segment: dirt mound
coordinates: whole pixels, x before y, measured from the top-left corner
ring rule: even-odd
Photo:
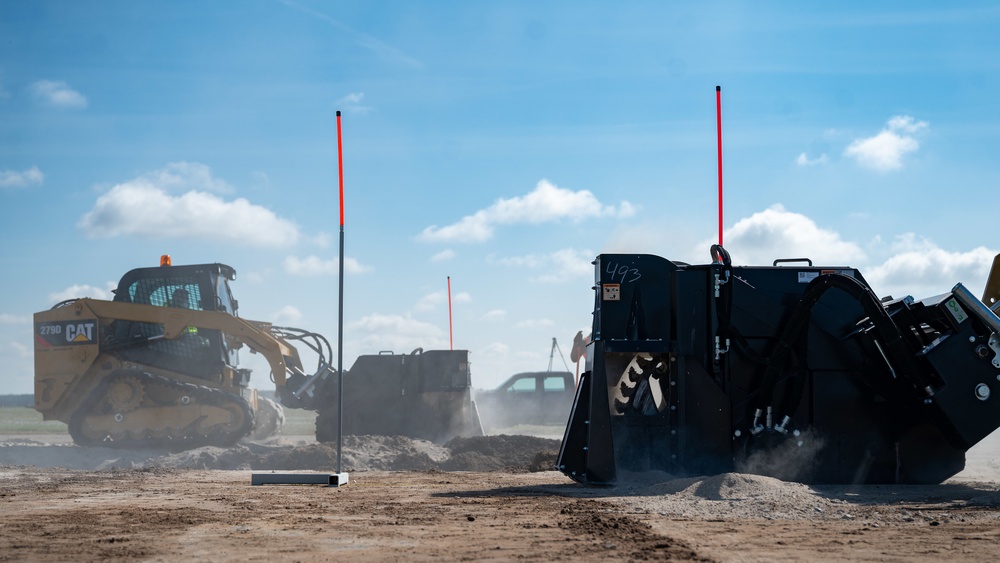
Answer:
[[[137,468],[163,468],[246,470],[310,470],[329,471],[337,468],[337,448],[335,443],[302,443],[291,445],[274,442],[243,442],[231,448],[205,447],[175,453],[150,450],[132,451],[107,448],[85,448],[74,445],[57,445],[21,440],[0,443],[0,465],[29,465],[78,469]],[[341,469],[347,471],[416,471],[436,469],[450,471],[543,471],[552,469],[560,441],[528,436],[500,436],[457,438],[442,446],[428,441],[398,436],[344,436]]]
[[[442,464],[441,469],[452,471],[490,471],[494,470],[521,471],[546,471],[554,468],[560,442],[556,440],[520,435],[496,435],[453,439],[446,444],[452,456]]]

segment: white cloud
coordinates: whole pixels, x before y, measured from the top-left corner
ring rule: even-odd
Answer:
[[[339,275],[339,258],[334,258],[325,260],[316,256],[311,255],[301,259],[296,256],[289,256],[284,259],[283,264],[285,272],[291,275],[306,276],[329,275]],[[350,274],[360,274],[372,272],[374,268],[370,266],[364,265],[354,258],[346,257],[344,263],[344,272]]]
[[[265,191],[271,189],[271,184],[270,179],[266,172],[260,171],[255,171],[251,173],[251,189],[256,190]]]
[[[861,166],[879,171],[888,171],[901,169],[903,165],[902,160],[903,156],[919,149],[919,144],[914,135],[928,127],[928,123],[924,121],[917,121],[911,116],[894,116],[888,122],[886,128],[873,137],[858,139],[852,142],[844,151],[845,156],[854,158]]]
[[[480,350],[477,356],[485,359],[494,360],[499,360],[506,359],[509,354],[509,347],[507,344],[499,342],[494,342],[489,344]]]
[[[482,320],[489,322],[495,322],[504,320],[506,316],[506,311],[499,309],[495,309],[490,311],[483,315]]]
[[[446,249],[434,255],[430,258],[431,262],[442,262],[452,260],[455,256],[455,252],[450,249]]]
[[[251,272],[242,275],[242,279],[254,284],[259,284],[263,283],[265,278],[263,274],[259,272]]]
[[[110,291],[118,285],[108,281],[107,289],[103,289],[89,285],[73,285],[65,289],[55,292],[49,294],[48,298],[52,304],[58,303],[66,300],[87,297],[102,300],[110,300],[114,296]]]
[[[957,283],[962,282],[974,295],[981,295],[995,255],[997,251],[980,246],[965,252],[953,252],[942,249],[929,240],[912,233],[908,233],[897,237],[891,246],[890,256],[885,262],[862,273],[871,285],[878,290],[880,295],[892,295],[897,298],[908,294],[919,299],[947,292]]]
[[[539,329],[553,326],[554,323],[551,319],[527,319],[516,323],[515,328],[532,330],[533,329]]]
[[[26,324],[31,321],[31,317],[26,315],[14,315],[6,313],[0,313],[0,324]]]
[[[559,283],[593,275],[593,264],[596,254],[588,250],[566,248],[547,254],[536,254],[499,258],[496,262],[509,267],[537,270],[542,271],[531,280],[546,283]]]
[[[803,151],[796,159],[796,164],[801,167],[813,166],[828,163],[828,156],[824,153],[819,156],[815,158],[810,159],[807,154]]]
[[[312,238],[312,242],[316,245],[321,248],[325,248],[329,247],[333,240],[333,237],[330,233],[320,232]]]
[[[543,282],[556,283],[584,277],[593,276],[594,270],[593,262],[597,254],[589,251],[573,249],[562,249],[550,254],[551,269],[539,276],[538,280]]]
[[[787,211],[779,204],[740,220],[724,233],[725,246],[732,257],[734,264],[761,265],[770,265],[774,259],[795,258],[811,258],[816,264],[849,265],[865,260],[865,254],[857,244],[841,240],[839,233],[818,227],[813,220],[803,215]],[[707,249],[713,242],[704,241],[699,245],[699,249]]]
[[[182,238],[239,243],[251,246],[281,247],[294,244],[300,236],[298,227],[292,222],[282,218],[266,208],[253,204],[243,198],[227,201],[197,188],[217,191],[225,188],[226,184],[213,179],[206,168],[186,163],[169,164],[166,169],[115,186],[98,198],[93,208],[82,217],[77,226],[87,235],[94,238],[106,238],[119,236],[157,238]],[[170,190],[194,188],[180,195],[171,195]]]
[[[87,99],[82,95],[68,86],[64,81],[55,81],[43,80],[32,83],[29,87],[29,90],[36,100],[44,104],[60,108],[85,108],[88,104]]]
[[[42,185],[44,179],[44,175],[36,165],[26,170],[19,172],[11,170],[0,171],[0,188],[22,188],[37,185]]]
[[[426,312],[431,311],[442,305],[447,303],[447,291],[439,291],[426,294],[420,298],[413,308],[418,312]],[[452,295],[452,301],[453,305],[456,303],[468,303],[472,301],[471,295],[466,292],[463,292]]]
[[[16,355],[20,358],[32,358],[34,354],[34,350],[30,347],[21,342],[12,341],[14,342],[9,342],[10,346],[14,349]]]
[[[349,323],[345,329],[353,334],[364,334],[361,339],[364,347],[381,351],[386,350],[407,353],[419,347],[429,350],[447,348],[448,342],[443,331],[435,325],[416,320],[408,316],[373,314],[364,317],[357,321]]]
[[[967,251],[946,251],[927,239],[912,233],[899,236],[888,246],[876,238],[868,249],[870,253],[889,257],[883,262],[870,259],[856,243],[842,240],[838,233],[820,228],[808,217],[787,211],[779,204],[739,221],[725,235],[726,246],[736,265],[770,265],[775,258],[810,258],[818,266],[856,266],[877,295],[900,297],[907,295],[920,299],[948,292],[957,283],[962,282],[974,295],[981,296],[996,250],[980,246]],[[701,246],[705,249],[712,242],[704,241]]]
[[[374,108],[363,104],[365,94],[362,92],[354,92],[346,95],[338,100],[336,103],[338,107],[343,106],[346,113],[349,113],[361,115],[369,113]]]
[[[447,301],[447,293],[443,291],[424,294],[414,306],[414,310],[420,312],[427,312],[435,309]]]
[[[181,193],[193,190],[203,191],[221,194],[230,194],[235,192],[234,188],[222,179],[216,178],[212,175],[210,167],[201,163],[181,161],[167,164],[163,169],[152,172],[142,176],[153,185],[165,191],[173,193]]]
[[[288,305],[271,314],[271,322],[277,325],[290,324],[294,324],[300,321],[303,316],[300,310],[293,306]]]
[[[450,242],[473,243],[486,241],[493,237],[495,225],[538,224],[566,219],[576,221],[591,217],[607,216],[628,217],[634,214],[635,208],[625,200],[618,207],[602,205],[591,192],[586,190],[573,191],[557,187],[546,180],[541,180],[533,191],[524,196],[498,200],[491,206],[467,216],[453,224],[442,227],[434,225],[425,228],[419,236],[420,240],[432,242]]]
[[[875,237],[864,249],[854,242],[843,240],[838,232],[819,227],[811,218],[785,210],[780,204],[737,221],[735,225],[724,233],[726,246],[735,265],[768,266],[777,258],[810,258],[816,266],[855,266],[879,297],[890,295],[898,298],[908,295],[921,299],[948,292],[957,283],[961,282],[976,296],[982,295],[987,277],[998,250],[980,246],[967,250],[953,251],[942,249],[931,241],[913,233],[897,236],[891,244],[884,243],[881,237]],[[608,252],[628,253],[649,252],[671,259],[698,264],[708,263],[707,249],[715,240],[703,240],[688,251],[694,258],[646,250],[637,250],[634,245],[624,246]],[[652,227],[646,230],[655,237],[661,236]]]

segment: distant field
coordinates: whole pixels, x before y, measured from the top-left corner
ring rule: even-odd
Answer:
[[[0,434],[68,434],[67,424],[57,421],[43,421],[41,413],[30,407],[0,407]],[[299,409],[285,409],[286,420],[282,430],[283,435],[297,436],[302,435],[313,435],[315,431],[315,423],[316,413]]]
[[[0,434],[68,434],[67,424],[57,421],[43,421],[42,414],[30,407],[0,407]]]

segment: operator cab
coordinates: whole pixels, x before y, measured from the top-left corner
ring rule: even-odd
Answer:
[[[190,296],[190,308],[195,310],[222,311],[237,317],[237,302],[232,296],[228,281],[236,279],[236,271],[231,267],[221,263],[177,266],[166,266],[134,269],[126,273],[121,279],[115,292],[114,301],[170,307],[175,305],[172,301],[174,293],[179,289],[185,290]]]
[[[137,268],[126,273],[119,282],[113,301],[166,307],[178,307],[201,311],[220,311],[237,317],[238,303],[232,296],[228,281],[236,279],[236,271],[231,267],[220,263],[176,266],[171,266],[168,256],[160,267]],[[117,320],[113,323],[114,345],[124,346],[119,355],[125,359],[183,373],[189,373],[204,379],[220,378],[226,365],[235,368],[238,364],[237,350],[229,347],[221,332],[217,330],[188,327],[184,335],[174,340],[148,340],[163,333],[163,325],[158,323]]]

